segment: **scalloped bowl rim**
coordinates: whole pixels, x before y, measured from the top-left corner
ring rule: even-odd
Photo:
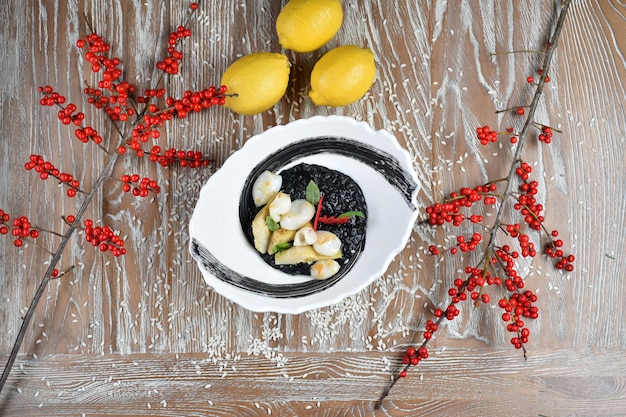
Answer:
[[[367,123],[343,116],[314,116],[270,128],[252,137],[238,150],[234,152],[203,186],[189,224],[190,250],[202,273],[205,282],[220,294],[243,307],[256,312],[271,312],[295,314],[335,304],[361,291],[386,271],[393,260],[404,248],[411,234],[417,215],[416,195],[420,188],[410,155],[398,142],[392,134],[385,130],[373,130]],[[240,256],[248,255],[248,261],[234,264],[233,256],[215,241],[211,230],[217,230],[232,222],[210,219],[210,214],[216,215],[218,209],[211,202],[217,189],[227,195],[226,201],[229,207],[239,196],[247,173],[264,157],[292,143],[316,137],[340,137],[366,143],[391,155],[415,182],[415,188],[410,196],[412,208],[401,208],[401,213],[385,221],[402,222],[394,226],[395,236],[382,243],[382,249],[376,252],[377,256],[368,256],[365,276],[351,276],[351,271],[332,287],[321,292],[297,298],[277,298],[251,293],[222,281],[205,268],[191,248],[191,241],[197,241],[215,250],[217,259],[230,259],[232,268],[255,278],[271,276],[276,273],[291,277],[270,267],[257,255],[260,264],[248,265],[256,262],[251,257],[254,250],[238,228],[235,238]],[[303,158],[304,162],[325,165],[343,172],[337,165],[353,169],[360,176],[365,175],[365,168],[350,159],[321,154],[315,157]],[[368,175],[366,184],[362,178],[354,178],[366,194],[368,209],[387,203],[371,197],[382,189],[367,191],[371,183],[380,183],[377,175]],[[370,226],[368,222],[365,246],[376,243],[368,241]],[[382,229],[382,219],[378,219],[372,229]],[[361,255],[353,268],[365,261]],[[232,191],[225,184],[233,184]],[[379,230],[376,236],[385,236]],[[238,206],[232,209],[238,211]]]

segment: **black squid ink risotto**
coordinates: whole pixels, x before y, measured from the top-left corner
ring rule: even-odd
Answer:
[[[324,230],[334,233],[341,241],[341,257],[336,260],[340,266],[338,275],[344,275],[360,256],[365,244],[367,220],[367,205],[362,191],[358,184],[349,176],[338,171],[318,165],[302,163],[278,172],[282,179],[281,193],[290,194],[291,200],[306,199],[307,186],[312,180],[317,186],[322,197],[320,216],[327,219],[347,213],[360,213],[335,224],[331,221],[318,224],[318,230]],[[241,225],[245,235],[250,244],[254,246],[254,239],[252,227],[253,220],[262,207],[256,207],[251,196],[242,196],[239,209]],[[259,253],[265,262],[275,268],[285,273],[293,275],[309,275],[311,267],[308,263],[303,263],[280,265],[275,262],[275,257],[266,253]],[[249,192],[250,187],[246,187],[243,192]]]

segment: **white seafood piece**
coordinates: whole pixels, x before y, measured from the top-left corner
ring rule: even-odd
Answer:
[[[280,222],[281,216],[289,211],[291,204],[291,199],[289,194],[278,192],[274,198],[269,205],[269,214],[272,219],[276,222]]]
[[[298,199],[291,202],[291,206],[288,212],[282,215],[280,223],[282,228],[289,230],[297,230],[301,228],[314,217],[316,209],[311,203],[303,199]]]
[[[303,246],[312,245],[316,242],[317,238],[317,233],[312,227],[308,226],[304,226],[297,231],[294,239],[293,246]]]
[[[339,271],[340,267],[339,263],[334,260],[330,259],[326,259],[315,262],[310,269],[310,274],[313,279],[321,280],[329,278],[336,274]]]
[[[339,251],[341,247],[341,242],[339,238],[333,233],[328,231],[322,230],[318,230],[316,233],[317,237],[316,241],[313,245],[314,250],[320,254],[329,256]]]
[[[252,194],[253,200],[256,206],[259,207],[267,203],[279,192],[282,185],[282,177],[279,175],[267,170],[265,170],[258,176],[253,185],[252,190]]]

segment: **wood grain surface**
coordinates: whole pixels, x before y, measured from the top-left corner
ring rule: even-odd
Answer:
[[[64,251],[60,266],[73,272],[50,283],[32,321],[19,358],[0,397],[0,416],[504,416],[626,416],[626,265],[624,261],[626,238],[626,4],[616,0],[574,0],[570,9],[536,121],[560,129],[549,146],[530,140],[523,157],[533,163],[549,228],[556,228],[577,258],[574,273],[558,273],[544,257],[525,264],[528,286],[538,292],[541,317],[533,324],[527,362],[510,344],[496,308],[466,309],[440,332],[431,345],[431,357],[398,383],[379,411],[374,404],[400,366],[401,352],[418,340],[432,309],[445,303],[445,291],[465,264],[457,257],[432,257],[426,252],[430,242],[444,243],[444,235],[417,224],[405,249],[381,277],[363,291],[336,305],[298,315],[249,312],[208,288],[188,252],[188,223],[202,185],[246,139],[273,126],[317,115],[346,115],[391,132],[410,153],[423,188],[417,200],[422,207],[463,186],[473,186],[506,175],[513,152],[509,142],[482,147],[475,138],[476,126],[520,127],[523,119],[501,109],[528,104],[534,89],[525,79],[536,74],[542,55],[532,53],[498,54],[493,52],[544,49],[559,8],[560,1],[391,1],[343,0],[344,22],[337,36],[317,52],[302,54],[285,51],[293,66],[287,94],[272,110],[256,116],[240,116],[224,108],[215,108],[169,125],[163,130],[162,146],[201,150],[212,158],[212,169],[190,171],[176,166],[164,171],[132,158],[121,158],[112,176],[130,172],[150,173],[166,186],[155,199],[136,200],[122,193],[118,180],[106,180],[85,215],[121,231],[129,254],[119,259],[86,248],[78,235]],[[94,78],[73,44],[88,31],[85,18],[112,44],[112,53],[122,59],[126,79],[144,89],[159,76],[154,63],[163,58],[169,32],[187,18],[187,1],[75,0],[7,0],[0,3],[0,208],[15,216],[26,215],[39,227],[61,231],[65,227],[61,216],[75,212],[78,202],[64,197],[62,189],[23,169],[30,153],[41,154],[62,170],[74,173],[87,190],[106,162],[106,154],[92,144],[83,145],[56,119],[56,110],[39,106],[38,86],[49,84],[79,105],[111,144],[116,134],[82,98],[81,89]],[[166,82],[172,96],[219,83],[223,70],[238,57],[256,51],[281,52],[273,24],[285,1],[205,0],[191,21],[192,37],[186,45],[181,73]],[[356,104],[339,108],[315,107],[306,95],[312,66],[326,50],[346,43],[370,47],[377,59],[377,79],[368,94]],[[26,310],[51,257],[31,243],[18,250],[5,235],[0,240],[0,360],[6,361]],[[43,233],[38,245],[54,250],[60,238]]]

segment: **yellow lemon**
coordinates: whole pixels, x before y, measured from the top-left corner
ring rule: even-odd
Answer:
[[[333,38],[342,24],[343,14],[341,0],[290,0],[283,8],[276,19],[276,29],[280,45],[284,48],[298,52],[310,52],[319,48]]]
[[[229,66],[224,73],[221,80],[221,85],[226,85],[228,97],[226,97],[225,106],[240,114],[251,115],[268,110],[282,98],[286,91],[289,79],[290,63],[287,57],[283,54],[264,52],[256,52],[240,58]]]
[[[346,45],[335,48],[326,53],[315,65],[311,74],[311,89],[308,95],[317,106],[344,106],[352,103],[363,97],[374,82],[376,75],[376,70],[373,52],[369,49],[351,45]]]

